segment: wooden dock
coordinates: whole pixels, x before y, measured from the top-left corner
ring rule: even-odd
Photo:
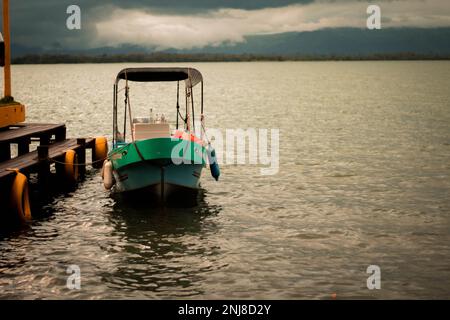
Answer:
[[[0,131],[0,153],[2,157],[0,164],[0,179],[14,173],[8,169],[13,168],[25,173],[36,171],[37,165],[45,159],[50,164],[55,161],[64,161],[63,157],[67,150],[72,150],[77,151],[79,163],[86,163],[85,155],[80,151],[87,148],[93,148],[94,138],[86,139],[65,139],[66,128],[64,124],[60,125],[44,124],[26,124],[13,129]],[[18,143],[18,157],[11,159],[10,148],[11,143]],[[39,145],[37,150],[29,153],[29,147],[32,138],[39,140]]]
[[[86,149],[92,149],[92,159],[91,164],[97,164],[95,167],[101,166],[103,160],[106,156],[107,149],[101,151],[99,156],[96,143],[96,138],[66,139],[66,128],[65,124],[20,123],[22,124],[10,126],[0,129],[0,199],[1,203],[10,203],[12,185],[19,172],[27,177],[29,182],[30,174],[37,173],[38,189],[40,193],[46,193],[49,189],[49,179],[52,174],[51,167],[54,164],[57,176],[61,178],[59,181],[64,183],[64,179],[69,180],[73,184],[78,180],[78,176],[82,177],[85,173],[86,169]],[[75,179],[67,179],[67,160],[66,155],[69,151],[75,154],[75,163],[70,164],[76,173]],[[18,153],[17,157],[11,158],[11,144],[17,144],[18,148]],[[37,149],[30,152],[30,146],[33,141],[37,144]],[[100,149],[104,149],[106,142],[106,138],[100,138],[103,145]],[[14,211],[14,208],[9,208],[9,211]]]
[[[58,189],[62,185],[68,183],[76,187],[79,177],[84,175],[86,164],[86,149],[92,149],[92,160],[91,164],[95,167],[101,167],[103,161],[107,156],[108,145],[105,137],[74,139],[66,139],[66,124],[25,123],[25,106],[13,99],[11,87],[11,54],[9,16],[9,0],[3,0],[2,5],[2,50],[0,50],[0,65],[4,71],[4,85],[3,96],[0,100],[0,227],[4,226],[4,221],[15,221],[26,222],[32,218],[29,191],[29,185],[37,173],[39,197],[51,189],[49,183],[56,180],[50,179],[55,173]],[[11,152],[12,145],[17,145],[17,156],[13,158]],[[37,149],[30,152],[30,145],[36,141]]]
[[[20,124],[0,129],[0,161],[10,160],[11,156],[11,144],[18,144],[18,152],[19,156],[29,153],[29,148],[32,139],[38,140],[40,145],[48,145],[53,141],[63,141],[66,137],[66,129],[65,124],[51,124],[30,123],[26,124]]]

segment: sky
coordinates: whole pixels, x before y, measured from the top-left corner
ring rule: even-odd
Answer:
[[[245,37],[255,35],[310,31],[329,28],[353,27],[366,29],[367,11],[368,4],[377,4],[381,8],[382,28],[414,27],[425,28],[450,27],[450,0],[378,0],[374,1],[350,0],[303,0],[298,1],[284,0],[255,0],[251,1],[239,0],[126,0],[97,1],[87,0],[10,0],[11,22],[13,42],[24,46],[50,48],[91,48],[129,44],[160,49],[189,49],[245,42]],[[81,10],[81,30],[67,30],[66,21],[69,16],[66,12],[68,5],[77,4]]]

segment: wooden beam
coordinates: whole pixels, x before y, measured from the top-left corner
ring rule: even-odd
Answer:
[[[77,139],[77,143],[80,147],[77,152],[78,159],[79,163],[80,164],[78,168],[79,170],[80,176],[84,177],[86,173],[86,166],[84,165],[86,162],[86,139],[82,138],[78,138],[80,139]]]
[[[10,160],[11,156],[11,148],[9,143],[0,143],[0,162],[1,162],[5,161]]]
[[[57,130],[55,134],[55,141],[59,142],[60,141],[64,141],[66,138],[66,127],[64,126],[58,129]]]
[[[38,159],[39,163],[38,164],[38,178],[39,190],[40,194],[47,194],[48,192],[50,173],[49,150],[49,146],[45,145],[46,146],[39,146],[37,147]]]
[[[21,156],[25,154],[29,153],[30,139],[31,138],[24,138],[18,141],[18,156]]]

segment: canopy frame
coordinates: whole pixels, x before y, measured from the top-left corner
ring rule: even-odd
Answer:
[[[178,117],[183,118],[179,111],[179,91],[180,89],[179,82],[184,80],[185,86],[186,104],[185,123],[186,129],[190,134],[191,128],[195,129],[193,89],[197,84],[201,84],[201,99],[200,103],[201,107],[201,114],[200,121],[203,129],[204,127],[204,112],[203,78],[201,74],[198,70],[191,68],[172,68],[150,67],[144,68],[127,68],[120,71],[117,76],[113,88],[113,146],[117,145],[119,132],[118,121],[118,102],[119,84],[120,80],[126,81],[125,90],[125,96],[124,125],[123,140],[126,141],[126,132],[127,112],[129,112],[130,122],[131,124],[131,107],[129,103],[129,91],[128,82],[177,82],[177,131],[178,129]],[[192,112],[192,120],[189,113]],[[191,104],[190,109],[188,104]],[[190,123],[191,119],[192,125]]]

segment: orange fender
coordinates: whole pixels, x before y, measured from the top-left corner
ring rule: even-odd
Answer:
[[[31,213],[29,197],[29,193],[27,177],[21,173],[17,171],[17,173],[12,185],[10,202],[11,200],[11,207],[16,213],[21,222],[25,222],[31,220]]]
[[[108,153],[108,146],[106,137],[96,137],[95,140],[95,144],[93,152],[93,167],[98,169],[102,168],[103,162],[107,157]]]
[[[64,167],[65,175],[66,179],[71,183],[76,183],[78,179],[79,175],[78,168],[78,158],[76,152],[73,150],[68,150],[65,155],[65,163]]]

